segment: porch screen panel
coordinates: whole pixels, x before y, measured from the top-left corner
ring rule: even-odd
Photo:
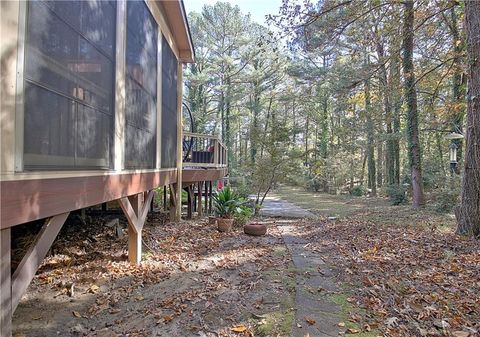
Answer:
[[[115,31],[116,9],[115,1],[29,1],[26,29],[25,64],[24,75],[25,81],[24,124],[24,166],[26,170],[41,169],[110,168],[112,161],[114,102]]]
[[[157,25],[146,4],[142,1],[127,1],[127,15],[126,76],[126,111],[125,164],[127,168],[154,168],[156,159],[156,113],[157,91],[157,45],[158,31]]]
[[[162,168],[171,168],[176,167],[177,147],[177,60],[166,39],[163,36],[162,41],[162,124],[162,139],[161,162]]]

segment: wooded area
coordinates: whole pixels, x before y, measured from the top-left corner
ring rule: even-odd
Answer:
[[[479,120],[479,3],[475,1],[312,1],[302,4],[292,1],[284,0],[278,14],[274,13],[268,17],[268,27],[257,24],[236,6],[221,2],[203,7],[202,13],[190,13],[189,19],[196,48],[196,63],[189,66],[186,77],[186,98],[194,114],[198,131],[220,133],[229,149],[230,176],[233,181],[240,180],[241,187],[257,195],[257,204],[261,204],[262,198],[278,182],[304,186],[308,189],[336,194],[377,195],[388,196],[395,205],[410,202],[415,209],[429,203],[442,212],[452,211],[459,203],[462,194],[463,205],[456,210],[459,223],[458,233],[478,235],[480,231]]]

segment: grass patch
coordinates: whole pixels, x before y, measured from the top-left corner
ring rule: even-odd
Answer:
[[[295,277],[291,275],[297,272],[293,265],[289,265],[287,269],[281,270],[272,268],[264,270],[262,274],[267,284],[280,284],[284,290],[280,293],[276,294],[274,298],[264,298],[264,301],[274,305],[273,310],[261,315],[260,319],[253,322],[255,326],[256,334],[261,337],[276,336],[286,337],[291,335],[292,330],[295,318],[295,288],[296,284]],[[283,254],[287,252],[286,247],[283,251],[279,246],[278,252]]]
[[[448,231],[455,227],[455,218],[453,214],[440,214],[434,210],[434,204],[428,204],[425,208],[418,210],[413,210],[410,205],[404,205],[394,206],[390,204],[387,198],[377,197],[354,197],[347,195],[333,195],[322,193],[309,192],[299,187],[281,186],[271,194],[278,198],[285,200],[310,211],[318,215],[327,217],[332,216],[342,218],[354,216],[359,217],[363,220],[372,222],[381,225],[391,225],[407,227],[410,226],[417,227],[430,228],[443,232]]]
[[[277,311],[268,313],[264,315],[261,321],[256,324],[256,331],[259,336],[266,337],[273,336],[271,337],[278,336],[285,337],[290,336],[295,318],[295,312],[293,308],[290,308],[285,311]]]
[[[341,310],[341,315],[340,319],[345,325],[344,329],[346,330],[351,329],[361,331],[361,332],[354,334],[354,336],[361,337],[375,337],[379,335],[379,331],[373,328],[372,331],[363,331],[362,325],[358,323],[350,321],[351,315],[355,314],[359,315],[363,317],[365,315],[365,311],[359,308],[354,307],[348,300],[348,295],[343,292],[329,295],[329,300],[337,305]]]

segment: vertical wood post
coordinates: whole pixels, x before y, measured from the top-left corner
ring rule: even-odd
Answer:
[[[141,260],[142,250],[142,232],[143,226],[148,214],[149,207],[154,195],[154,190],[149,191],[147,196],[144,201],[144,193],[140,193],[132,196],[122,198],[118,200],[123,211],[128,221],[128,249],[129,261],[134,264],[139,264]]]
[[[207,214],[211,214],[210,213],[208,209],[208,202],[209,198],[208,195],[209,197],[208,190],[208,183],[210,182],[206,181],[205,184],[205,211]]]
[[[126,1],[118,1],[116,17],[117,21],[116,40],[116,46],[115,93],[115,116],[114,121],[115,125],[114,140],[114,168],[116,171],[120,171],[124,169],[125,137],[125,107],[126,91],[125,80],[126,58],[126,22],[127,18],[126,9]]]
[[[183,137],[182,132],[183,129],[182,124],[182,116],[183,80],[182,71],[183,73],[182,63],[178,61],[177,66],[177,190],[176,188],[177,196],[176,194],[177,201],[176,203],[177,205],[175,217],[176,222],[181,220],[182,204],[182,183],[183,165],[182,150],[183,152],[182,141]]]
[[[11,270],[11,228],[0,230],[0,302],[0,336],[5,337],[10,337],[12,334],[11,327],[12,315]]]
[[[141,260],[142,248],[142,228],[139,228],[138,224],[133,221],[128,221],[128,253],[129,261],[134,264],[139,264]],[[130,196],[128,198],[135,214],[137,218],[140,216],[142,205],[143,193]]]
[[[188,185],[186,188],[187,194],[187,219],[192,219],[193,217],[193,207],[194,203],[193,196],[193,192],[192,185]]]
[[[177,208],[181,209],[181,205],[177,205],[177,191],[176,193],[177,185],[175,184],[170,184],[169,190],[170,190],[169,196],[170,198],[170,204],[169,211],[170,221],[174,222],[175,221],[176,221],[177,212]]]
[[[212,195],[213,185],[211,180],[209,183],[209,212],[211,215],[212,211]]]
[[[213,161],[215,165],[218,165],[219,163],[219,145],[218,138],[215,138],[214,141],[214,161]]]
[[[164,186],[163,189],[163,201],[164,211],[167,211],[168,210],[167,199],[167,186]]]
[[[203,182],[199,182],[198,185],[198,206],[197,208],[198,216],[201,217],[203,216],[202,201],[202,196]]]

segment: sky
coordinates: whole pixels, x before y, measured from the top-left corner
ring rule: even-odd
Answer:
[[[251,14],[252,20],[260,24],[265,24],[265,15],[270,14],[278,14],[278,11],[282,3],[282,0],[221,0],[221,1],[230,3],[233,5],[238,5],[241,11],[246,14],[249,13]],[[213,5],[219,0],[184,0],[184,3],[187,14],[192,11],[201,12],[202,8],[204,4]]]

